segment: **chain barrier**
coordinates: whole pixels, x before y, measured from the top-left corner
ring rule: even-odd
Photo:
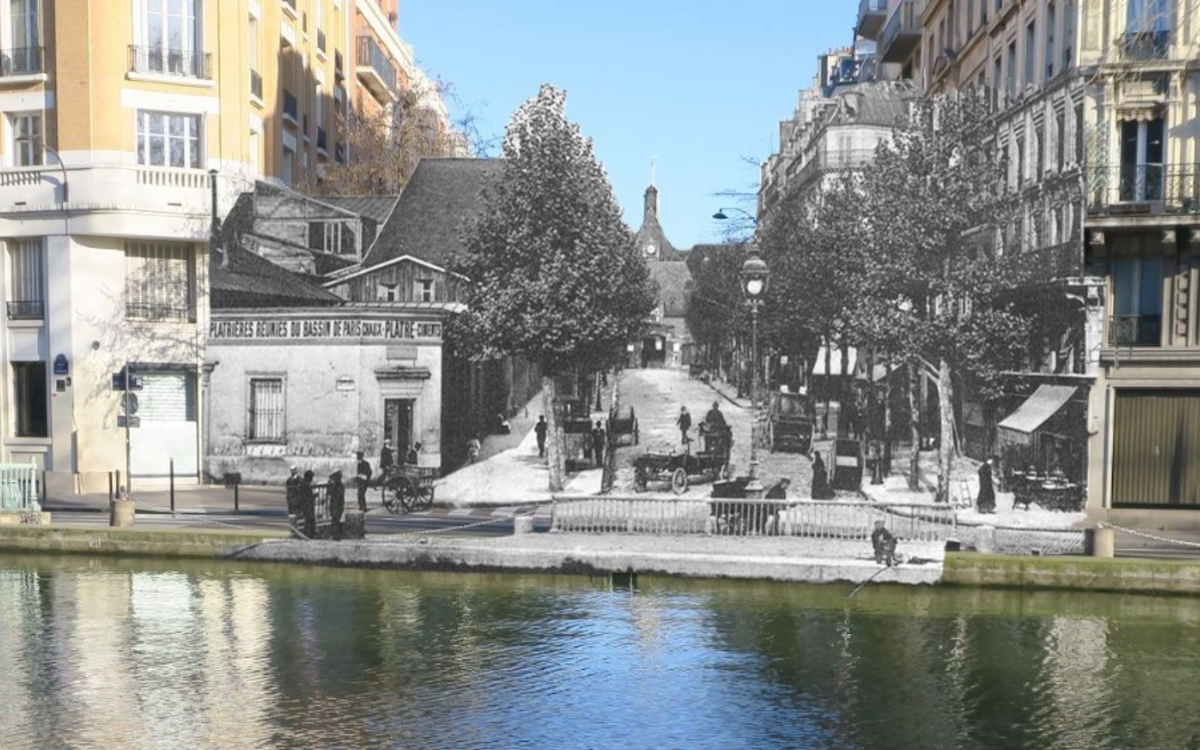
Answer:
[[[1104,522],[1097,522],[1097,528],[1107,528],[1124,533],[1157,541],[1195,548],[1200,548],[1200,543],[1170,538],[1144,532],[1127,528]]]

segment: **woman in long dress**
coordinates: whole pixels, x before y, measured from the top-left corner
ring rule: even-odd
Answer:
[[[814,499],[830,499],[835,496],[829,484],[827,471],[820,453],[814,450],[812,468],[812,478],[811,497]]]
[[[992,471],[992,459],[990,458],[980,466],[978,471],[979,483],[979,490],[976,504],[978,512],[985,514],[995,513],[996,503]]]

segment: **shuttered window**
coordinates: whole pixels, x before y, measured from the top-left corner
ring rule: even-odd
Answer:
[[[138,416],[142,422],[177,422],[196,421],[195,401],[194,376],[187,372],[142,373],[143,387],[138,394]]]
[[[250,378],[250,405],[248,439],[259,441],[283,441],[285,408],[283,378]]]
[[[1117,391],[1115,399],[1112,471],[1112,507],[1179,506],[1200,507],[1200,461],[1195,460],[1200,448],[1200,390]]]
[[[155,321],[195,321],[195,270],[192,247],[186,244],[170,243],[126,243],[126,310],[128,318]]]
[[[44,295],[45,281],[44,256],[41,239],[19,241],[11,240],[8,248],[10,275],[7,307],[9,319],[42,319],[44,311]]]

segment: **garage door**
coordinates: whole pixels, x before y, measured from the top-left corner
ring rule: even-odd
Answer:
[[[131,470],[135,476],[168,476],[173,460],[175,476],[196,475],[198,468],[198,440],[196,414],[196,378],[193,372],[172,371],[168,372],[143,372],[143,387],[138,396],[137,417],[141,425],[131,431]]]
[[[1114,405],[1113,472],[1113,507],[1182,506],[1192,508],[1200,506],[1200,461],[1194,460],[1200,448],[1200,391],[1194,390],[1117,391]]]

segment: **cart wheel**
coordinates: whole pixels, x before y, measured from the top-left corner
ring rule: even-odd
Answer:
[[[681,468],[676,468],[671,476],[671,488],[674,494],[679,495],[687,491],[688,487],[688,478],[685,469]]]
[[[424,487],[416,490],[416,494],[410,502],[410,510],[418,512],[428,510],[432,504],[434,495],[434,491],[433,487]]]
[[[396,496],[403,511],[407,513],[413,510],[418,497],[418,491],[412,481],[405,477],[398,478],[396,489]]]
[[[404,507],[401,495],[401,481],[394,481],[384,485],[382,492],[382,501],[385,508],[391,513],[396,514],[403,512]]]

